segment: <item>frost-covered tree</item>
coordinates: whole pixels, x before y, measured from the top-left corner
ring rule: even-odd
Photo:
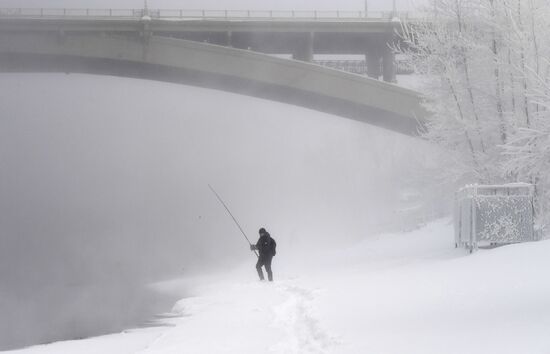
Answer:
[[[493,66],[491,48],[485,44],[490,33],[484,28],[485,24],[475,19],[480,17],[478,3],[465,0],[439,0],[432,3],[432,16],[423,22],[418,22],[406,27],[408,42],[407,54],[411,55],[418,71],[432,78],[426,88],[426,105],[432,115],[427,124],[424,136],[446,148],[452,157],[446,170],[458,180],[488,181],[497,174],[486,164],[488,158],[495,154],[495,148],[493,122],[486,119],[487,114],[492,114],[495,109],[490,101],[494,96],[494,89],[488,82],[493,82],[491,75],[487,68]]]
[[[403,25],[407,46],[402,50],[411,57],[418,71],[431,78],[425,88],[426,107],[432,114],[428,120],[422,136],[447,150],[442,174],[445,178],[459,182],[499,183],[504,182],[530,182],[535,184],[538,215],[542,218],[547,204],[550,204],[550,68],[550,0],[433,0],[427,8],[429,15],[425,20]]]
[[[507,40],[511,58],[509,62],[510,82],[514,83],[513,94],[515,107],[512,113],[514,117],[514,125],[511,131],[510,138],[503,147],[503,153],[505,160],[503,166],[503,172],[511,176],[516,180],[531,182],[535,185],[536,193],[535,198],[538,222],[543,226],[550,221],[550,216],[546,215],[550,201],[550,89],[549,81],[550,75],[550,44],[548,40],[550,33],[550,1],[530,0],[521,2],[507,0],[506,4],[509,18],[509,36]]]

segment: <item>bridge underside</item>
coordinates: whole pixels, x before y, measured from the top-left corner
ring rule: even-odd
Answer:
[[[379,51],[386,49],[391,42],[393,37],[385,33],[365,35],[364,33],[329,33],[287,32],[283,33],[279,32],[155,32],[156,35],[197,41],[243,49],[251,49],[258,52],[273,54],[293,54],[310,45],[314,54],[355,55],[364,55],[373,48]]]
[[[341,99],[283,86],[262,83],[231,76],[215,74],[193,70],[169,67],[151,64],[117,60],[63,56],[27,54],[10,54],[0,53],[0,72],[25,73],[47,72],[58,73],[79,73],[143,79],[167,82],[220,90],[291,104],[322,112],[352,119],[409,135],[414,134],[418,128],[418,122],[377,108]]]

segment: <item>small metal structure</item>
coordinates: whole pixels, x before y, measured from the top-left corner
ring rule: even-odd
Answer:
[[[472,252],[478,249],[479,245],[495,245],[534,241],[538,240],[534,230],[534,209],[533,204],[534,186],[526,183],[516,183],[500,185],[467,185],[456,192],[454,220],[455,232],[455,247],[463,247]]]

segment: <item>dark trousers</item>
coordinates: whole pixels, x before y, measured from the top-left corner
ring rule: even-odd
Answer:
[[[264,276],[261,267],[264,266],[268,276],[268,281],[273,281],[273,276],[271,266],[273,256],[260,255],[257,262],[256,267],[260,280],[264,280]]]

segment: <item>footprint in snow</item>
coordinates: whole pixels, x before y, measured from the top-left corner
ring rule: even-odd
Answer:
[[[278,343],[271,348],[271,352],[285,354],[322,354],[329,353],[330,349],[339,342],[334,337],[328,334],[322,327],[318,319],[314,316],[313,305],[315,298],[315,291],[293,285],[279,285],[278,289],[286,295],[287,299],[286,301],[274,308],[275,318],[274,325],[283,329],[286,335],[282,342]]]

